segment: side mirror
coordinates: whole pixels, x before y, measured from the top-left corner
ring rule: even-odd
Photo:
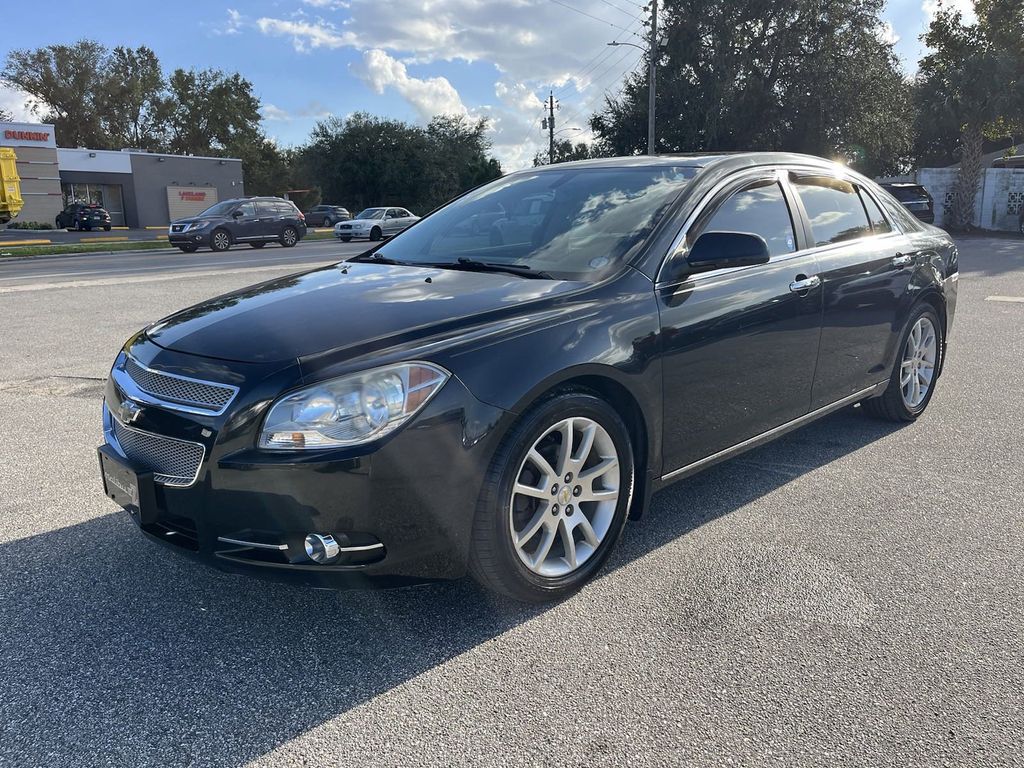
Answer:
[[[770,253],[766,241],[757,234],[738,232],[706,232],[699,237],[690,250],[686,260],[691,272],[701,272],[724,268],[750,266],[767,263],[770,259]]]
[[[236,218],[240,218],[243,216],[243,212],[240,210],[236,210],[231,213],[232,217],[238,219]]]

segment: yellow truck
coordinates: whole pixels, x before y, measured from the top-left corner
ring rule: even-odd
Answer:
[[[20,180],[17,172],[15,151],[11,148],[0,146],[0,224],[5,224],[18,215],[23,208],[24,202],[21,195]]]

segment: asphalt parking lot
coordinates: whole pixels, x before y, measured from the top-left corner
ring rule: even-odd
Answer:
[[[210,263],[204,274],[88,273],[61,281],[59,265],[27,279],[0,263],[0,764],[4,766],[471,765],[518,766],[728,765],[1019,766],[1024,716],[1024,376],[1024,303],[985,299],[1024,297],[1024,240],[972,238],[961,241],[960,297],[947,367],[926,416],[901,429],[849,409],[660,493],[646,518],[631,524],[603,576],[562,605],[528,608],[495,598],[466,581],[385,592],[320,592],[254,581],[207,570],[145,540],[100,491],[94,448],[100,441],[99,408],[103,377],[123,340],[147,322],[195,300],[294,270],[294,264],[264,264],[258,274]]]

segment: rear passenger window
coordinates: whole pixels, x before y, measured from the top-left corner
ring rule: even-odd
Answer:
[[[863,203],[866,209],[872,230],[874,234],[880,234],[892,232],[891,226],[878,206],[871,197],[865,190],[861,189],[860,192]]]
[[[871,234],[871,228],[857,189],[849,182],[825,176],[803,176],[793,178],[793,184],[802,201],[811,225],[812,235],[816,245],[823,246],[863,237]]]
[[[712,215],[700,232],[740,232],[760,235],[766,242],[772,257],[795,252],[796,246],[791,216],[781,188],[777,182],[765,180],[751,184],[730,196]]]

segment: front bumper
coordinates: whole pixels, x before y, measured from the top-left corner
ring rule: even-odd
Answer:
[[[222,416],[202,416],[133,401],[141,411],[132,423],[132,429],[204,445],[204,454],[194,482],[185,488],[154,483],[153,508],[143,521],[132,515],[146,536],[221,570],[333,588],[399,585],[410,582],[457,578],[465,573],[476,500],[507,413],[477,401],[454,376],[412,422],[375,445],[297,455],[256,450],[254,441],[266,409],[277,394],[296,383],[294,367],[275,372],[255,368],[245,372],[238,398]],[[197,369],[214,381],[226,381],[223,363],[170,352],[143,341],[132,346],[132,356],[148,367],[195,376]],[[114,420],[131,393],[112,375],[108,380],[103,412],[107,449],[126,457],[113,432]],[[305,554],[304,537],[313,532],[333,535],[342,547],[342,556],[331,565],[317,565]]]
[[[335,227],[334,232],[334,236],[340,239],[342,238],[361,239],[369,239],[370,235],[370,230],[341,230]]]
[[[205,246],[209,245],[209,238],[212,228],[208,227],[197,231],[176,232],[168,231],[168,240],[170,244],[175,246],[182,245]]]

